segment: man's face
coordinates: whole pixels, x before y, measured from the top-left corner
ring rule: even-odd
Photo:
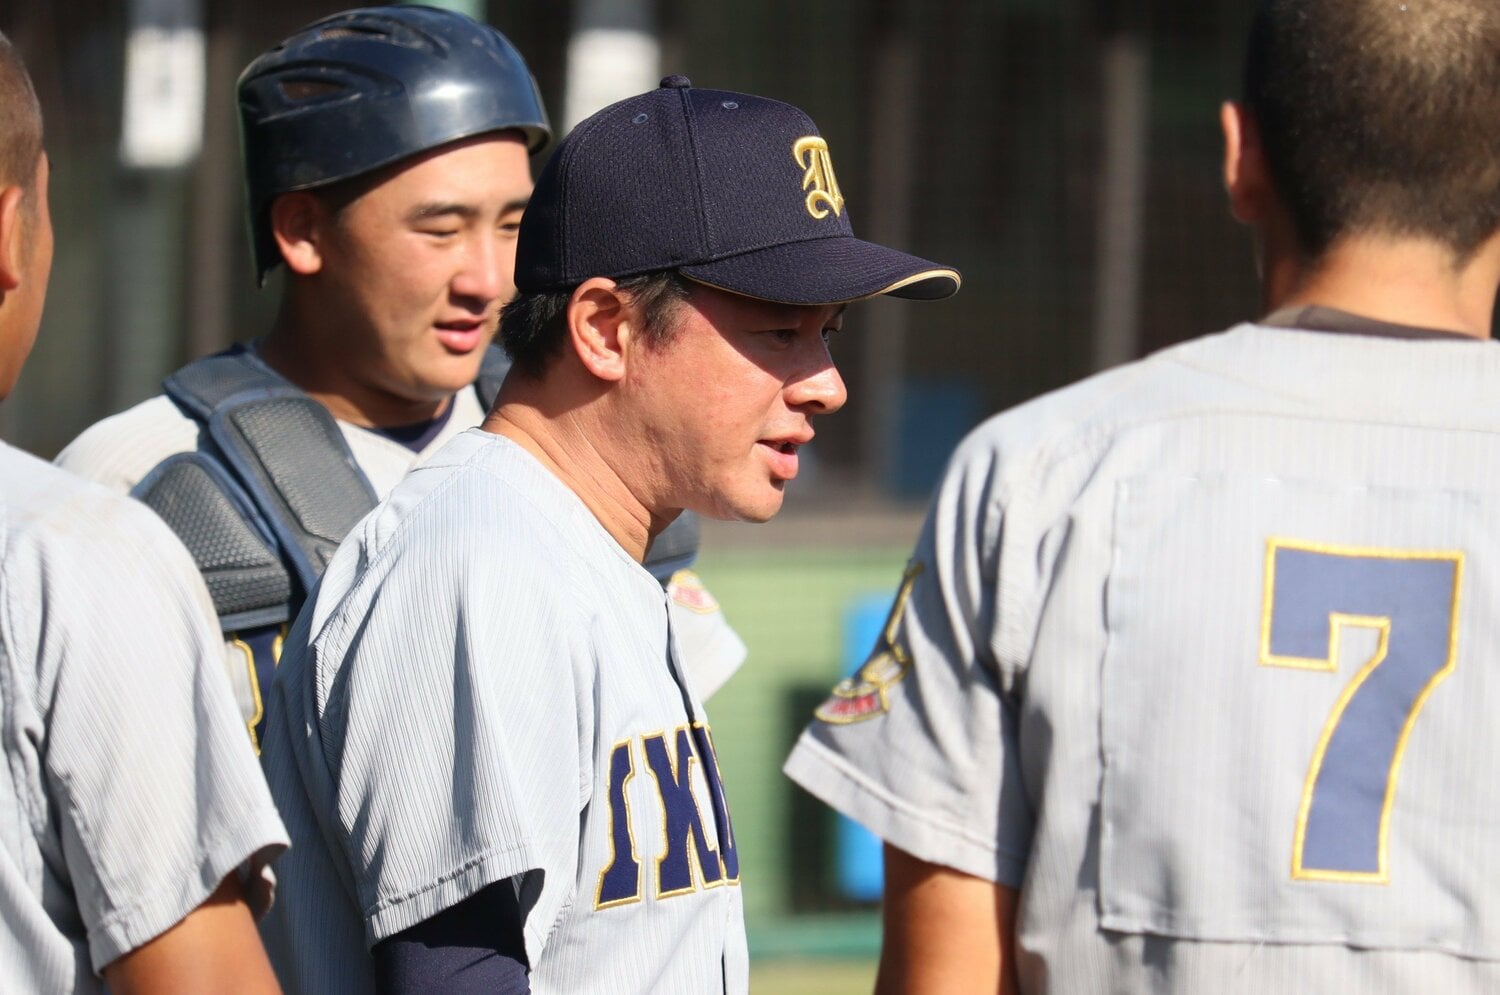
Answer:
[[[846,401],[847,391],[828,351],[828,336],[842,326],[843,306],[800,307],[758,301],[706,287],[697,287],[673,317],[675,332],[667,343],[642,350],[628,378],[643,412],[642,460],[654,479],[644,482],[655,510],[684,507],[718,519],[766,521],[781,508],[785,484],[798,474],[798,449],[813,439],[812,417],[837,410]]]
[[[514,295],[513,272],[519,221],[532,185],[527,149],[520,137],[493,135],[464,142],[418,160],[359,196],[332,219],[322,252],[321,278],[329,291],[330,319],[344,327],[340,340],[350,377],[360,384],[409,401],[438,401],[472,382],[496,330],[499,308]]]
[[[0,399],[9,395],[33,346],[40,324],[53,255],[53,234],[48,203],[49,163],[45,154],[38,159],[35,181],[22,206],[20,249],[21,285],[6,295],[5,308],[0,314]]]

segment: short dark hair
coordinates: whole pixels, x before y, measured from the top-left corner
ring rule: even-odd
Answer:
[[[566,313],[575,288],[561,290],[522,292],[501,310],[499,337],[515,368],[531,378],[543,377],[554,358],[560,354],[567,334]],[[690,298],[695,284],[674,270],[664,270],[618,279],[615,284],[641,313],[643,330],[648,344],[658,346],[668,343],[676,330],[674,318],[678,307]]]
[[[1315,259],[1342,237],[1358,233],[1431,238],[1451,248],[1462,264],[1500,225],[1500,3],[1491,0],[1257,0],[1245,64],[1243,100],[1258,124],[1272,182],[1291,216],[1303,253]]]
[[[37,166],[43,147],[43,133],[40,107],[31,81],[20,55],[4,34],[0,32],[0,185],[18,185],[29,192],[35,179]]]

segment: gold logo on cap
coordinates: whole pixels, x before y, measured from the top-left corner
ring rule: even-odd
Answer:
[[[801,189],[810,190],[805,202],[809,214],[815,219],[821,220],[831,213],[840,216],[844,201],[835,176],[827,143],[819,136],[807,136],[797,140],[793,147],[794,160],[805,170]]]

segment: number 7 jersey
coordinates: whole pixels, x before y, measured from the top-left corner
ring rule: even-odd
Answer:
[[[1022,890],[1018,932],[1023,988],[1029,991],[1455,992],[1500,990],[1500,777],[1500,454],[1500,344],[1242,326],[1101,375],[992,419],[963,443],[940,487],[881,640],[862,669],[835,687],[786,765],[791,777],[909,854]]]

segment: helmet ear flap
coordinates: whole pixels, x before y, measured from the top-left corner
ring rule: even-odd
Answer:
[[[517,49],[497,30],[451,10],[419,6],[357,8],[313,22],[252,62],[238,80],[238,98],[252,254],[260,282],[282,257],[270,227],[269,206],[279,194],[316,188],[353,178],[454,141],[496,131],[520,131],[533,153],[550,141],[550,126],[534,79]]]

